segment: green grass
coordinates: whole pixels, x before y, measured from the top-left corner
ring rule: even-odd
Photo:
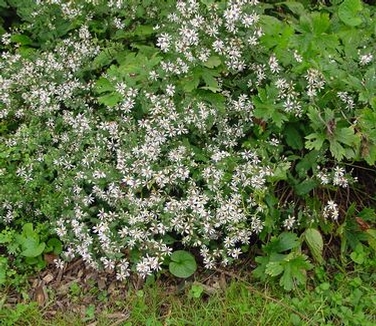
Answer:
[[[287,293],[272,284],[253,283],[250,277],[241,279],[234,274],[227,273],[227,283],[219,285],[214,282],[210,286],[197,282],[187,282],[175,287],[159,281],[144,286],[142,290],[132,290],[123,299],[94,300],[80,313],[69,308],[64,311],[58,311],[52,318],[47,316],[48,307],[40,308],[34,303],[21,304],[11,307],[3,304],[0,309],[0,325],[35,325],[45,326],[54,325],[58,326],[81,325],[111,326],[120,325],[128,326],[135,325],[198,325],[202,326],[265,325],[360,325],[371,326],[376,324],[376,301],[375,274],[358,272],[349,274],[337,273],[330,280],[312,281],[309,288]],[[86,293],[78,293],[72,302],[82,302]],[[202,290],[194,292],[193,288]]]

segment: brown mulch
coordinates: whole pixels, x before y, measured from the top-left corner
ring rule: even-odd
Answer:
[[[59,313],[64,314],[72,314],[84,317],[90,304],[95,306],[95,313],[102,313],[107,310],[112,311],[111,304],[118,301],[125,302],[130,292],[130,288],[140,287],[140,281],[131,280],[131,282],[120,282],[116,280],[115,275],[107,272],[99,272],[86,267],[81,258],[68,264],[62,269],[57,269],[52,263],[45,269],[29,279],[29,300],[25,300],[24,296],[15,291],[9,291],[4,306],[10,308],[14,307],[17,303],[23,303],[29,301],[35,301],[40,307],[44,317],[47,319],[51,319]],[[129,312],[125,311],[118,311],[113,313],[109,313],[107,317],[115,323],[125,321],[129,316]]]
[[[14,290],[8,291],[4,306],[10,308],[14,307],[19,303],[34,301],[38,304],[45,319],[50,321],[57,315],[69,315],[80,316],[84,321],[86,316],[88,307],[92,305],[95,309],[94,316],[102,316],[111,321],[111,325],[118,325],[126,321],[130,317],[130,312],[124,303],[129,302],[144,285],[144,280],[136,276],[132,276],[125,282],[116,281],[115,273],[107,272],[99,272],[87,267],[81,258],[69,263],[62,269],[57,269],[49,258],[45,257],[46,261],[50,263],[46,269],[29,278],[29,290],[28,294],[29,300]],[[195,275],[187,280],[176,279],[167,273],[161,275],[157,281],[167,295],[180,296],[187,293],[192,283],[199,283],[204,289],[204,299],[215,293],[222,292],[230,282],[235,271],[238,275],[241,269],[245,275],[255,267],[249,261],[249,265],[234,266],[230,269],[211,271],[200,268]],[[166,313],[168,316],[170,308],[161,305],[161,319]],[[90,325],[96,325],[92,318]],[[122,305],[115,305],[121,301]]]

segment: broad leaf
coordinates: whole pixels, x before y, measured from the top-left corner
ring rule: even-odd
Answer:
[[[22,246],[24,249],[24,251],[20,254],[26,257],[36,257],[42,254],[45,248],[45,243],[38,243],[40,242],[33,238],[27,238],[23,241]]]
[[[267,264],[265,272],[269,275],[273,277],[276,276],[280,275],[284,270],[284,268],[282,264],[281,266],[281,262],[277,262],[273,261],[274,262],[270,262]]]
[[[221,59],[217,56],[212,56],[210,57],[209,57],[207,61],[204,64],[205,67],[212,68],[216,67],[220,65],[221,65]]]
[[[278,238],[277,252],[283,252],[289,250],[290,250],[299,246],[299,240],[296,234],[291,232],[284,232],[280,234]]]
[[[321,264],[323,263],[323,258],[322,254],[323,248],[323,239],[321,233],[317,230],[312,228],[308,228],[304,233],[304,238],[315,260]]]
[[[361,24],[362,23],[362,19],[358,16],[359,11],[363,10],[362,9],[362,4],[360,0],[344,0],[344,2],[339,6],[338,11],[338,15],[342,22],[350,26],[357,26]]]
[[[169,265],[169,271],[175,276],[181,278],[187,278],[191,276],[196,270],[197,269],[197,265],[194,256],[188,252],[183,250],[180,250],[173,252],[171,256],[171,261]]]

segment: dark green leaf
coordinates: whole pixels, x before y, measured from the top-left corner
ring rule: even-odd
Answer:
[[[303,140],[298,130],[296,129],[298,128],[297,125],[288,124],[285,128],[284,133],[286,140],[287,143],[291,148],[299,150],[303,149],[304,144],[303,141]]]
[[[302,196],[307,194],[317,186],[317,181],[316,181],[312,179],[306,179],[299,184],[295,186],[295,191],[297,195]]]
[[[177,277],[182,278],[187,278],[191,276],[196,270],[197,269],[197,265],[194,256],[188,252],[183,250],[179,250],[172,253],[171,258],[170,256],[171,261],[169,265],[169,269],[170,273]]]
[[[283,252],[297,247],[300,245],[299,240],[296,234],[291,232],[284,232],[280,234],[278,238],[277,252]]]

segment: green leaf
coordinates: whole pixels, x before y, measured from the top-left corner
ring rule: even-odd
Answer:
[[[2,285],[6,283],[7,281],[7,274],[8,264],[6,259],[2,257],[0,257],[0,285]]]
[[[304,238],[315,260],[321,264],[323,263],[323,258],[322,254],[323,248],[323,239],[321,233],[316,229],[312,228],[308,228],[304,233]]]
[[[315,180],[311,179],[306,179],[299,184],[295,186],[295,191],[297,195],[302,196],[307,194],[317,186],[317,182]]]
[[[280,275],[284,270],[283,266],[282,266],[281,262],[277,262],[274,261],[270,262],[266,265],[266,269],[265,272],[269,275],[273,277],[276,276]]]
[[[330,26],[330,21],[329,14],[325,13],[321,13],[313,12],[311,15],[312,21],[312,25],[313,31],[316,36],[322,36],[320,35],[327,31]]]
[[[191,288],[189,292],[192,297],[195,298],[200,298],[203,292],[204,292],[204,288],[202,284],[198,283],[194,283]]]
[[[188,252],[183,250],[179,250],[174,252],[173,252],[171,256],[171,261],[169,265],[169,269],[170,273],[177,277],[182,278],[187,278],[191,276],[196,270],[197,269],[197,265],[194,256]]]
[[[338,127],[340,128],[336,128],[333,137],[334,135],[335,140],[340,142],[346,145],[351,146],[357,144],[359,141],[359,137],[354,133],[354,129],[351,127]]]
[[[305,142],[305,147],[310,150],[317,150],[317,151],[321,149],[326,139],[325,135],[321,133],[312,133],[308,135],[304,138],[308,141]]]
[[[324,122],[320,114],[319,110],[311,106],[310,106],[308,110],[307,116],[309,117],[311,125],[314,130],[321,129],[323,129],[323,126],[325,126],[325,120]]]
[[[333,141],[330,141],[330,151],[334,158],[339,161],[346,155],[346,151],[345,149],[339,142],[335,141],[331,140]]]
[[[62,251],[62,244],[60,240],[56,238],[52,238],[48,240],[47,244],[49,251],[47,252],[51,252],[51,250],[54,254],[59,255]]]
[[[344,0],[344,1],[338,8],[338,15],[341,21],[347,25],[349,26],[353,26],[354,27],[359,25],[362,23],[362,19],[361,19],[358,14],[362,9],[362,4],[360,0]]]
[[[299,240],[296,234],[291,232],[284,232],[280,234],[278,238],[278,244],[276,248],[276,251],[279,252],[283,252],[297,247],[300,245]]]
[[[213,77],[213,75],[203,73],[202,77],[204,81],[207,86],[201,87],[203,89],[209,90],[215,93],[220,91],[221,89],[218,84],[217,80]]]
[[[18,43],[22,45],[31,45],[33,43],[32,39],[25,35],[17,34],[13,34],[11,37],[11,41],[17,43]]]
[[[293,13],[299,16],[300,16],[305,13],[305,9],[302,3],[293,1],[285,1],[278,4],[284,5]]]
[[[222,62],[221,63],[221,59],[217,56],[213,56],[209,57],[207,61],[204,64],[205,67],[210,68],[214,68],[220,66]]]
[[[109,107],[112,107],[119,103],[122,99],[123,97],[119,94],[115,92],[113,93],[107,94],[102,96],[98,98],[98,102],[105,105]]]
[[[116,89],[115,88],[113,85],[107,78],[102,77],[98,79],[95,84],[95,88],[96,92],[100,94],[103,93],[108,92],[112,92]]]
[[[280,280],[280,284],[286,291],[290,291],[294,288],[295,284],[298,285],[306,283],[306,271],[312,269],[313,266],[309,263],[308,258],[306,255],[296,252],[292,252],[285,258],[283,264],[284,272]]]
[[[293,278],[291,272],[291,268],[290,264],[286,264],[284,267],[284,271],[282,276],[280,279],[280,284],[286,291],[290,291],[293,289],[294,285]]]
[[[365,257],[363,253],[352,252],[350,255],[350,257],[352,260],[353,261],[357,264],[362,265],[364,263],[365,259]]]
[[[181,80],[183,88],[184,91],[189,93],[196,89],[197,89],[198,86],[200,82],[200,77],[195,74],[192,75],[187,77]]]
[[[24,251],[20,254],[26,257],[31,257],[29,258],[37,257],[42,254],[45,248],[45,243],[39,243],[39,241],[34,238],[32,238],[28,237],[23,241],[22,246],[24,249]]]
[[[29,237],[38,238],[39,240],[38,234],[34,231],[32,223],[27,223],[23,225],[23,230],[22,235],[25,237]]]
[[[116,50],[111,48],[106,48],[108,49],[103,49],[94,59],[92,63],[93,67],[96,68],[100,68],[108,65],[111,64],[114,59],[117,52]]]
[[[290,147],[294,149],[299,150],[303,149],[304,144],[301,136],[297,129],[297,125],[296,125],[289,124],[285,127],[284,134],[286,138],[286,142]]]
[[[368,237],[368,239],[367,240],[371,248],[376,252],[376,230],[374,229],[368,229],[365,231]]]
[[[140,25],[135,28],[135,30],[131,33],[138,36],[148,36],[156,33],[156,32],[153,27],[154,26],[144,25]]]

